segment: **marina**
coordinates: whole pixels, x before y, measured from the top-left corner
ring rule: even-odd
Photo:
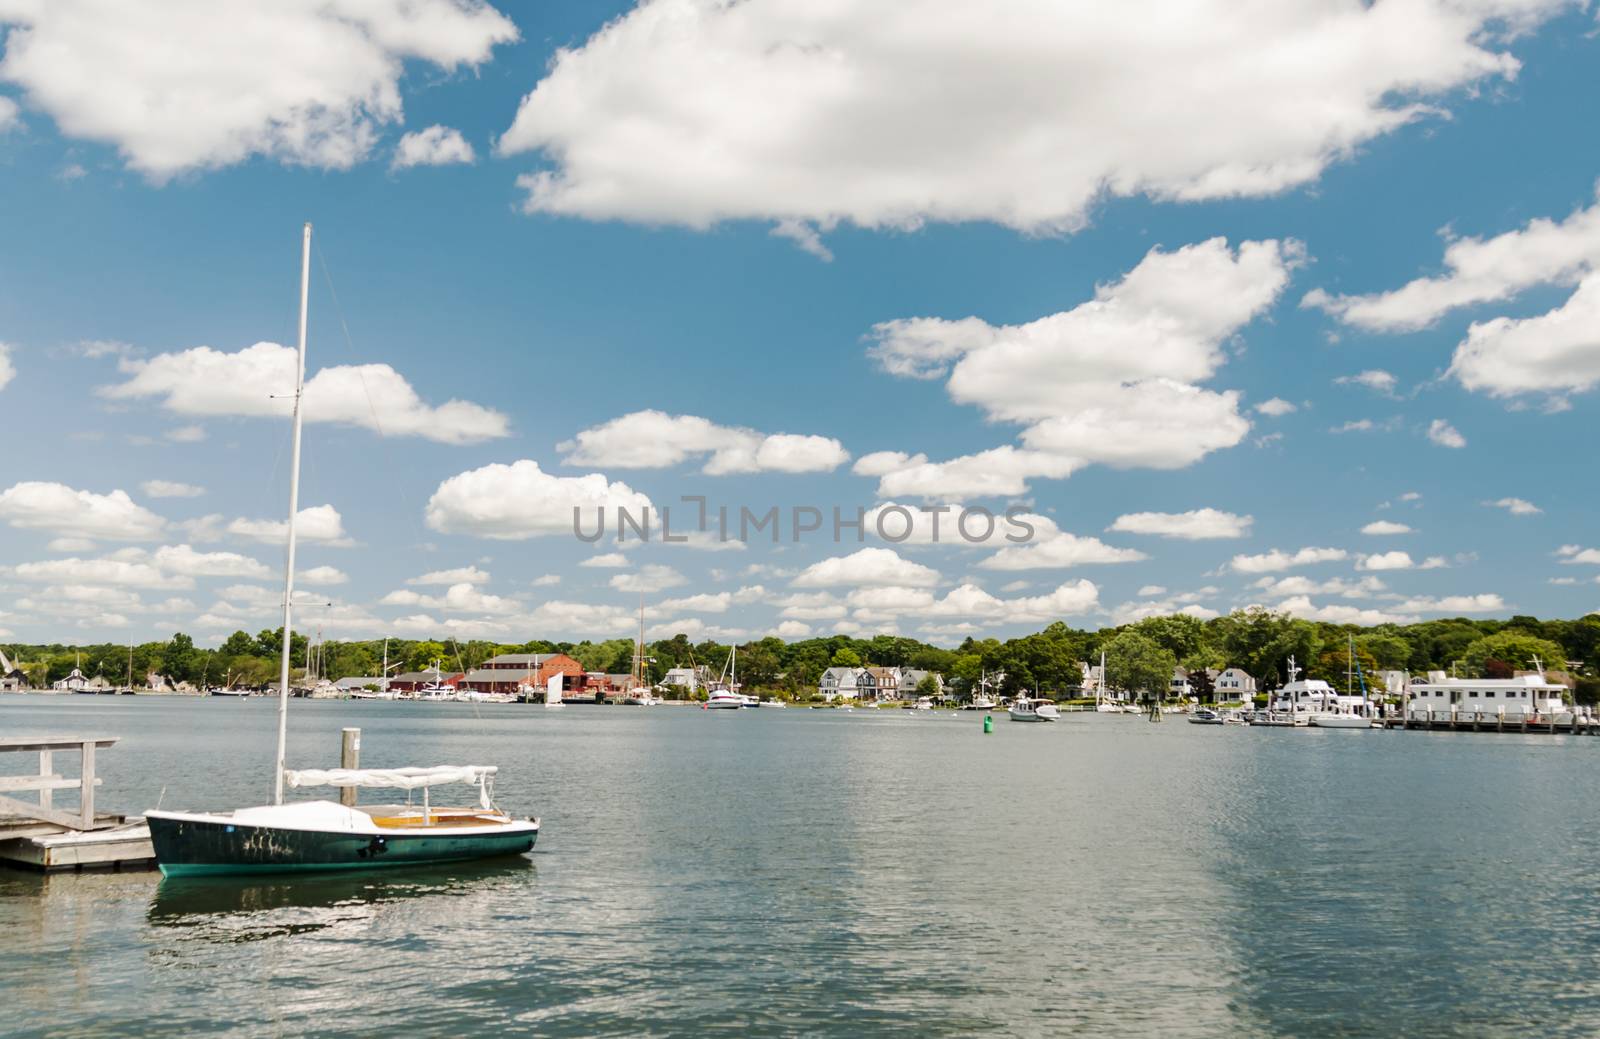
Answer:
[[[314,701],[293,705],[289,732],[295,768],[337,762],[342,728],[361,727],[363,767],[491,757],[503,765],[497,796],[541,806],[545,833],[526,857],[364,874],[162,879],[158,872],[0,872],[0,925],[16,939],[8,960],[11,1035],[59,1034],[62,963],[78,977],[71,1018],[84,1033],[295,1034],[325,1029],[333,1005],[343,1032],[384,1031],[400,1002],[418,1032],[490,1031],[533,1019],[547,1036],[738,1030],[744,1034],[953,1034],[1082,1031],[1099,1035],[1577,1034],[1600,1017],[1600,1000],[1572,983],[1591,969],[1599,871],[1591,837],[1600,785],[1585,743],[1570,736],[1399,732],[1363,739],[1302,729],[1288,736],[1068,712],[1055,725],[1002,725],[986,737],[973,714],[890,711],[751,711],[723,723],[698,711],[508,709],[477,715],[469,705]],[[271,754],[275,706],[268,699],[27,697],[0,695],[8,733],[120,732],[117,748],[100,754],[101,809],[131,815],[158,802],[175,809],[259,799]],[[1491,800],[1462,799],[1458,791],[1484,771],[1515,778]],[[1501,877],[1541,877],[1540,898],[1511,907],[1502,897]],[[1311,957],[1325,968],[1285,987],[1280,965]],[[1103,880],[1114,875],[1140,890],[1107,898]],[[1023,787],[1037,795],[1024,801],[990,794]],[[1294,787],[1296,810],[1284,812],[1277,792]],[[1018,876],[1030,885],[1025,904],[1010,897]],[[1382,1001],[1347,998],[1367,988],[1390,994]],[[1371,892],[1350,886],[1350,876],[1372,876]],[[1554,815],[1543,791],[1565,791]]]

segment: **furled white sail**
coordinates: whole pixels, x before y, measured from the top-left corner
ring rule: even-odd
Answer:
[[[292,787],[319,786],[415,789],[450,783],[479,784],[496,773],[497,766],[437,766],[433,767],[407,767],[388,769],[323,769],[285,770],[285,781]]]

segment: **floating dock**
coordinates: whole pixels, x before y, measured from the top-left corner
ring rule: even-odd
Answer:
[[[1508,715],[1488,712],[1447,712],[1418,713],[1381,719],[1386,729],[1400,728],[1427,731],[1476,732],[1556,735],[1600,735],[1600,718],[1585,710],[1561,717],[1521,714]]]

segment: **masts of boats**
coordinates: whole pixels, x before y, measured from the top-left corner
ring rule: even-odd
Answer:
[[[643,597],[641,593],[639,612],[639,630],[632,657],[632,666],[628,687],[623,698],[623,703],[632,705],[651,706],[661,702],[652,694],[648,677],[648,661],[645,655],[644,630],[644,610]]]
[[[1308,724],[1320,728],[1370,730],[1381,724],[1368,694],[1364,678],[1353,650],[1353,636],[1347,636],[1347,689],[1345,697],[1338,697],[1321,712],[1311,715]],[[1359,677],[1361,694],[1358,698],[1353,692],[1352,685]]]
[[[291,771],[287,768],[287,712],[290,693],[290,658],[306,349],[311,224],[303,232],[298,347],[293,399],[290,477],[273,804],[219,813],[146,811],[155,857],[164,874],[244,873],[375,867],[462,859],[530,851],[539,833],[538,819],[515,819],[495,807],[492,797],[493,766],[469,766],[422,769]],[[285,804],[284,786],[380,787],[424,790],[421,812],[409,805],[360,808],[326,801]],[[468,781],[479,786],[479,804],[474,808],[434,810],[426,793],[433,784]]]
[[[739,693],[736,675],[736,646],[730,646],[729,656],[717,680],[710,684],[707,701],[701,706],[705,709],[738,709],[750,706],[750,699]]]

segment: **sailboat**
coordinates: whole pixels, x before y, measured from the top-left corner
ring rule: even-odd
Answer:
[[[1106,676],[1106,655],[1103,649],[1100,655],[1100,674],[1096,689],[1096,712],[1118,714],[1123,713],[1123,707],[1109,697],[1107,693]]]
[[[293,414],[289,502],[273,804],[224,812],[146,811],[155,860],[165,876],[341,870],[407,865],[524,853],[533,847],[541,826],[536,818],[516,819],[497,808],[492,798],[496,766],[442,766],[429,768],[289,770],[286,757],[287,713],[290,690],[290,657],[306,344],[311,224],[303,229],[299,340]],[[407,804],[356,806],[325,800],[285,803],[285,786],[405,789]],[[458,808],[433,808],[428,791],[435,785],[460,783],[477,786],[477,805]],[[413,805],[409,791],[422,790],[422,805]]]
[[[1340,697],[1324,712],[1311,715],[1309,725],[1320,728],[1370,730],[1377,724],[1359,663],[1354,656],[1353,637],[1349,635],[1347,649],[1347,691],[1345,697]],[[1356,678],[1360,678],[1361,696],[1355,698],[1351,686]]]
[[[651,692],[647,678],[648,662],[645,656],[644,631],[644,613],[643,598],[641,594],[639,613],[639,634],[634,648],[629,686],[624,695],[623,702],[630,705],[653,706],[660,702]]]

